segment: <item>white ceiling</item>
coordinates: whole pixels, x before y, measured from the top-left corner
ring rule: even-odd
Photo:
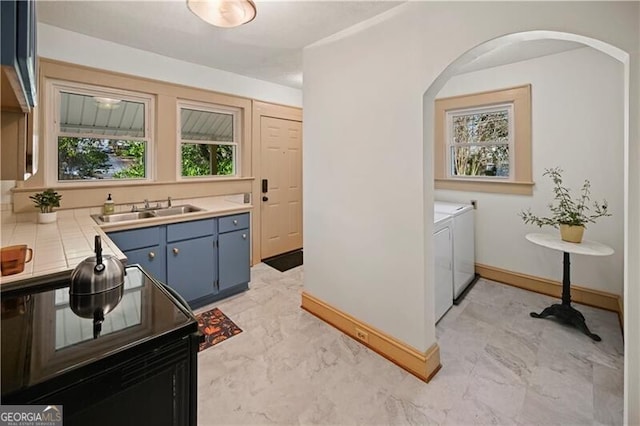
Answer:
[[[41,0],[37,2],[38,21],[72,31],[170,57],[296,88],[302,88],[302,49],[306,46],[399,5],[405,2],[384,0],[328,1],[305,0],[283,1],[256,0],[258,13],[255,20],[239,28],[223,29],[212,26],[199,19],[188,10],[185,0],[145,1],[69,1]],[[554,40],[536,40],[520,42],[486,53],[464,67],[459,73],[464,73],[562,52],[585,46],[578,43]]]
[[[296,88],[302,88],[302,49],[306,46],[401,4],[395,1],[261,1],[257,0],[257,18],[245,26],[229,29],[216,28],[199,19],[188,10],[185,0],[159,1],[66,1],[42,0],[37,3],[38,21],[75,32],[186,61]]]

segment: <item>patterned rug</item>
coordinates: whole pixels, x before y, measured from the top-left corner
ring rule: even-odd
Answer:
[[[215,308],[197,315],[196,316],[198,323],[199,329],[205,337],[204,342],[200,344],[199,351],[202,351],[242,332],[242,330],[231,320],[217,308]]]

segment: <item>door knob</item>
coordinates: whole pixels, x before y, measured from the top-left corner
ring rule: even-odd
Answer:
[[[266,202],[267,201],[270,199],[266,196],[263,196],[262,199],[262,201]]]
[[[155,253],[153,252],[149,252],[148,256],[150,259],[154,259],[155,257]]]
[[[242,234],[242,238],[245,239],[247,238],[247,235],[246,234]]]
[[[172,250],[175,256],[176,255],[179,253],[179,249],[177,248],[173,248]]]

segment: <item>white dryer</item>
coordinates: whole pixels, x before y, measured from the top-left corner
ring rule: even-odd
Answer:
[[[434,260],[435,270],[434,274],[435,284],[435,318],[436,322],[450,309],[453,303],[453,248],[452,244],[453,240],[452,220],[450,215],[438,213],[434,213]]]
[[[435,201],[434,204],[434,212],[451,215],[452,219],[453,237],[453,298],[458,299],[469,284],[473,282],[475,278],[475,241],[474,210],[473,206],[469,204],[463,204]]]

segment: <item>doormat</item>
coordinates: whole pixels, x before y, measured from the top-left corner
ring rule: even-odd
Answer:
[[[284,272],[290,269],[294,268],[303,264],[303,250],[299,249],[291,252],[279,255],[263,260],[264,263],[274,268],[281,272]]]
[[[199,345],[199,351],[202,351],[242,332],[240,328],[221,311],[217,307],[197,315],[196,316],[198,323],[199,331],[203,333],[204,337],[204,341]]]

